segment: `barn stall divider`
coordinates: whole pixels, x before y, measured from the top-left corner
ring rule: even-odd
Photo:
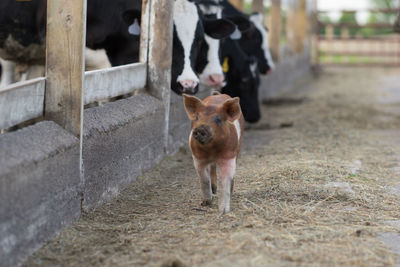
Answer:
[[[170,91],[172,47],[172,15],[173,1],[161,0],[143,0],[140,51],[140,62],[113,68],[84,72],[86,1],[74,0],[48,1],[46,51],[46,77],[15,84],[0,92],[0,130],[43,116],[44,120],[31,126],[0,135],[0,266],[10,266],[20,263],[47,240],[80,217],[82,211],[89,210],[112,198],[144,172],[162,160],[165,155],[174,153],[182,146],[187,144],[191,124],[186,116],[181,97]],[[296,23],[288,25],[286,35],[291,35],[284,46],[280,43],[281,29],[281,0],[272,0],[271,16],[269,21],[271,49],[274,58],[277,62],[275,71],[263,78],[260,90],[260,101],[275,95],[309,73],[310,65],[310,43],[306,27]],[[287,15],[293,20],[305,20],[305,0],[301,0],[286,7]],[[84,105],[133,92],[131,97],[84,110]],[[198,95],[202,98],[209,94],[211,90],[203,88]]]

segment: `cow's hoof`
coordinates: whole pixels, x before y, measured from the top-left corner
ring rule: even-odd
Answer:
[[[215,194],[217,193],[217,186],[212,184],[211,186],[212,190],[212,193]]]
[[[211,206],[212,202],[212,200],[203,200],[201,204],[201,206]]]

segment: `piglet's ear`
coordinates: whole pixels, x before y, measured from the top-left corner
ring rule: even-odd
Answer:
[[[198,110],[202,105],[201,100],[194,96],[186,95],[188,94],[183,94],[183,97],[185,109],[188,116],[190,120],[194,120],[195,119],[198,112]]]
[[[241,114],[241,110],[239,102],[240,99],[237,97],[226,100],[223,104],[223,112],[227,115],[227,119],[232,122],[240,118]]]

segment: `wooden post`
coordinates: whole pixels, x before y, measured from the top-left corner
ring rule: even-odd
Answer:
[[[264,14],[265,12],[263,0],[253,0],[252,3],[252,12],[258,12]]]
[[[306,4],[306,0],[298,0],[296,8],[296,22],[295,27],[296,25],[295,34],[295,51],[299,54],[303,52],[304,44],[306,38],[307,26]]]
[[[164,144],[166,150],[168,143],[169,117],[170,102],[171,82],[172,46],[173,44],[173,7],[174,1],[166,0],[148,0],[150,3],[150,16],[148,34],[149,34],[148,53],[148,72],[147,87],[150,94],[163,101],[165,111]]]
[[[325,26],[325,34],[326,38],[325,38],[327,57],[326,55],[327,61],[327,62],[332,63],[333,61],[333,53],[332,53],[334,48],[333,44],[335,43],[333,42],[334,36],[334,29],[333,25],[328,24],[330,25]]]
[[[296,49],[296,12],[295,3],[291,2],[292,3],[288,3],[287,17],[286,22],[286,45],[288,49],[291,53],[294,53]]]
[[[271,55],[275,63],[279,61],[280,48],[281,30],[281,0],[272,0],[271,5],[270,13],[269,34],[269,40]]]
[[[148,59],[148,55],[149,37],[150,12],[151,0],[142,0],[142,9],[141,26],[140,41],[139,62],[146,63]]]
[[[78,136],[80,134],[82,125],[83,109],[82,93],[84,76],[84,57],[86,22],[86,0],[58,0],[56,1],[47,1],[47,27],[46,50],[46,78],[45,117],[56,122],[67,130]]]
[[[243,11],[244,9],[244,0],[229,0],[230,3],[235,6],[238,10]]]

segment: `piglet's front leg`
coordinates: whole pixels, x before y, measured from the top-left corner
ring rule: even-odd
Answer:
[[[236,158],[232,158],[234,159],[224,160],[218,160],[217,163],[220,170],[220,184],[219,186],[221,190],[220,189],[219,202],[219,211],[221,215],[230,211],[230,202],[231,194],[233,183],[233,177],[235,172],[236,166]]]
[[[203,194],[203,198],[202,203],[203,206],[207,206],[211,205],[212,201],[212,193],[210,177],[210,166],[209,164],[205,164],[193,157],[194,161],[194,165],[197,172],[200,178],[201,189]]]

